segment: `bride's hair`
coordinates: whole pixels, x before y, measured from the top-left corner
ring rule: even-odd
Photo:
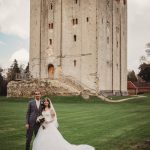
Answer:
[[[50,99],[46,97],[45,99],[44,97],[42,110],[45,110],[45,103],[44,105],[45,101],[48,101],[48,108],[51,108]]]

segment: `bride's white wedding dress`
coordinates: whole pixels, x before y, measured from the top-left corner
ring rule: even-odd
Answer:
[[[61,134],[56,127],[54,122],[51,120],[53,120],[50,112],[52,111],[48,110],[47,111],[43,111],[42,114],[44,116],[47,123],[44,124],[45,128],[44,130],[42,126],[39,129],[38,133],[35,139],[34,138],[33,146],[32,150],[95,150],[95,148],[91,146],[87,145],[75,145],[71,144],[65,140]]]

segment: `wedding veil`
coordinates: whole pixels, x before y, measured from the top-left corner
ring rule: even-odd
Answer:
[[[51,110],[52,109],[53,110],[55,114],[54,121],[55,126],[58,128],[59,126],[57,119],[57,115],[54,107],[50,99]]]

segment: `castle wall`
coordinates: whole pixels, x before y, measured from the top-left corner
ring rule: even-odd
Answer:
[[[105,0],[101,0],[103,1],[98,1],[97,9],[98,9],[97,13],[98,17],[98,22],[97,26],[98,34],[98,43],[97,41],[98,47],[98,70],[99,84],[98,82],[99,89],[100,91],[104,91],[110,93],[112,93],[112,55],[112,50],[113,52],[112,45],[113,44],[112,41],[113,37],[112,32],[112,1],[109,1],[109,3]]]
[[[97,54],[96,52],[97,48],[97,44],[96,35],[97,37],[96,30],[97,30],[96,27],[96,0],[83,0],[79,3],[81,3],[81,19],[82,23],[81,32],[81,39],[82,43],[81,48],[81,55],[82,53],[81,60],[81,79],[82,83],[83,83],[92,89],[95,89],[96,91],[97,86],[96,82],[97,70],[96,66],[97,66],[96,62]]]
[[[30,69],[31,73],[34,78],[38,78],[39,77],[40,69],[40,42],[41,44],[40,39],[40,25],[41,9],[41,1],[39,0],[40,1],[35,0],[31,0],[30,3],[30,53],[29,55],[30,59],[29,57]]]
[[[81,79],[80,75],[81,69],[81,59],[80,61],[81,53],[81,43],[80,28],[81,24],[79,16],[80,15],[80,11],[79,4],[75,4],[74,1],[66,0],[62,2],[62,41],[62,70],[64,75],[71,76],[75,78],[80,81]],[[78,19],[77,23],[75,23],[76,21],[76,19]],[[76,38],[76,41],[74,41],[74,38]],[[73,22],[73,18],[74,20],[74,25]],[[74,37],[75,36],[77,37]]]
[[[47,61],[48,53],[51,53],[47,51],[49,51],[49,46],[48,39],[49,41],[48,22],[48,18],[49,20],[48,15],[49,15],[48,12],[48,0],[42,0],[41,13],[41,62],[40,69],[41,67],[40,72],[41,70],[40,74],[40,78],[45,78],[48,73],[46,72],[48,72],[47,69]]]
[[[79,2],[76,5],[75,1],[65,0],[67,1],[63,1],[63,34],[62,41],[63,39],[62,45],[63,43],[62,56],[63,56],[62,61],[62,66],[63,74],[66,75],[71,76],[75,78],[82,83],[90,87],[95,89],[96,87],[95,81],[96,71],[96,52],[95,54],[96,48],[96,0],[92,1],[88,0],[77,1]],[[73,24],[73,19],[78,20],[77,23]],[[74,39],[75,37],[73,36],[76,36],[76,40]],[[88,17],[88,22],[87,20]]]
[[[120,94],[120,87],[121,89],[120,81],[121,77],[120,79],[121,66],[120,59],[121,53],[121,49],[120,45],[121,47],[120,35],[121,37],[120,32],[120,10],[121,12],[120,7],[120,0],[114,0],[113,3],[113,90],[114,94],[116,93]]]
[[[127,91],[127,0],[122,0],[121,3],[121,92],[124,94],[128,94],[126,93]]]
[[[49,78],[48,69],[48,65],[50,64],[54,65],[55,72],[54,74],[54,78],[58,78],[60,73],[61,57],[61,50],[62,52],[61,43],[62,38],[61,36],[62,32],[61,25],[61,0],[43,0],[42,3],[42,8],[41,27],[41,78]]]
[[[70,76],[92,89],[97,90],[97,92],[102,92],[118,94],[121,92],[127,92],[127,20],[127,7],[126,0],[63,0],[43,0],[39,1],[31,0],[31,30],[30,36],[30,69],[34,78],[49,78],[48,69],[48,64],[53,64],[55,72],[54,74],[54,78],[60,77],[61,73],[66,76]]]

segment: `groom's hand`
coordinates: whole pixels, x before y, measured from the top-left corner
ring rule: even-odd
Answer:
[[[27,124],[25,125],[26,129],[29,129],[29,124]]]

